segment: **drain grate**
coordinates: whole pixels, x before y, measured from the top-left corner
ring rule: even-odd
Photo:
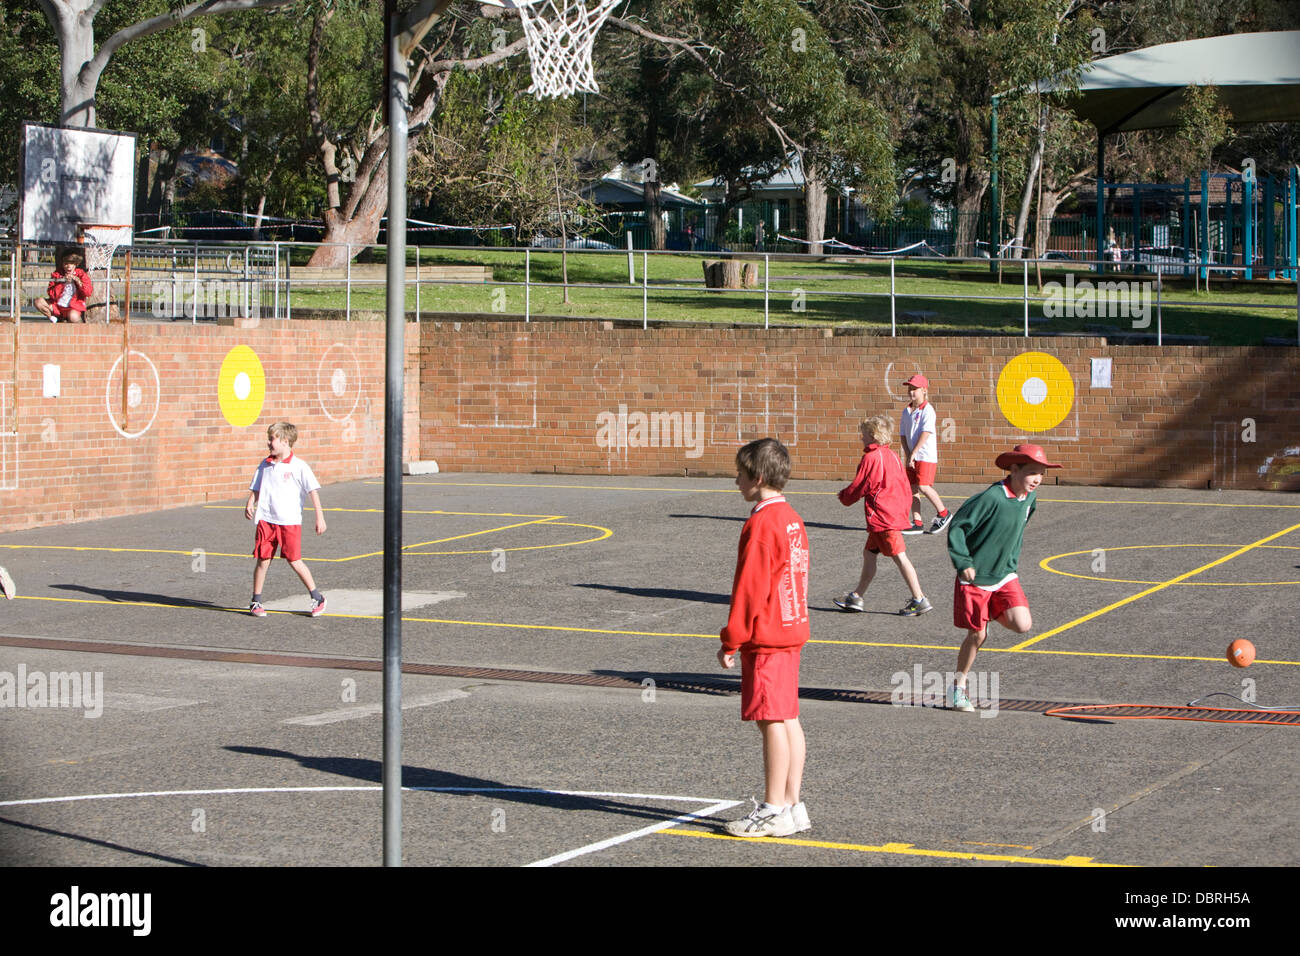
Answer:
[[[381,660],[231,650],[45,638],[35,638],[0,635],[0,645],[164,658],[282,666],[358,670],[376,672],[382,671]],[[403,674],[641,690],[645,679],[653,680],[656,689],[710,695],[740,695],[739,680],[722,680],[705,677],[687,679],[644,673],[624,675],[558,672],[407,662],[402,665]],[[865,704],[896,704],[892,692],[828,688],[800,687],[800,699]],[[1030,700],[998,700],[998,711],[1049,713],[1052,709],[1074,707],[1070,702]],[[943,709],[943,702],[918,695],[898,705]]]
[[[1126,719],[1166,719],[1236,723],[1251,723],[1277,725],[1300,725],[1300,711],[1273,711],[1176,706],[1122,704],[1082,705],[1057,707],[1046,711],[1046,715],[1074,719],[1104,721]]]

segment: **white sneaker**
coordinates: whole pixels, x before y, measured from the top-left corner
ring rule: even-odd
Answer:
[[[795,828],[795,832],[803,832],[811,829],[811,824],[808,812],[805,803],[801,801],[791,807],[791,817]]]
[[[796,827],[789,807],[773,808],[758,804],[755,800],[755,808],[750,814],[726,824],[724,828],[726,832],[734,836],[749,838],[757,838],[769,836],[783,837],[796,833]]]
[[[15,596],[16,590],[15,584],[10,574],[4,567],[0,566],[0,587],[6,599],[12,600]]]

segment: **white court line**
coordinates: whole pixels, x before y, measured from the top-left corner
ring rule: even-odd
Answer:
[[[364,786],[278,787],[211,789],[80,795],[26,799],[0,802],[0,807],[100,800],[172,796],[279,793],[346,792],[377,791],[382,790],[381,784]],[[712,803],[717,798],[633,793],[556,790],[532,788],[488,787],[483,788],[461,787],[402,787],[404,792],[499,793],[511,793],[592,797],[610,797],[700,803]],[[740,801],[733,801],[727,806],[733,806]]]
[[[286,719],[282,723],[292,725],[316,726],[375,715],[382,713],[384,704],[380,703],[372,703],[310,715]],[[458,689],[422,695],[404,696],[401,705],[402,711],[467,698],[471,695]]]
[[[403,791],[459,793],[507,793],[653,800],[712,804],[706,808],[680,815],[666,821],[565,852],[526,865],[530,867],[551,866],[655,833],[673,826],[726,810],[737,805],[743,801],[673,795],[593,791],[580,791],[501,787],[402,787]],[[383,790],[382,785],[362,786],[288,787],[243,788],[161,791],[107,794],[96,794],[26,799],[0,802],[0,808],[7,807],[129,798],[272,793],[367,792]]]
[[[731,808],[743,801],[727,800],[716,803],[704,809],[681,815],[670,820],[562,853],[527,865],[529,867],[545,867],[565,862],[576,857],[595,852],[667,829],[678,823],[687,822]]]

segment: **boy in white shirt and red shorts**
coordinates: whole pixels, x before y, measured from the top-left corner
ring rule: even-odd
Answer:
[[[327,530],[318,492],[320,485],[309,465],[291,452],[298,434],[295,426],[287,422],[278,422],[268,427],[268,448],[270,455],[260,463],[251,483],[245,513],[247,520],[257,520],[254,556],[257,560],[254,574],[253,595],[248,612],[261,618],[267,614],[261,603],[262,589],[267,571],[278,549],[306,587],[312,600],[311,614],[316,617],[325,611],[326,599],[316,586],[312,575],[301,556],[302,499],[309,495],[315,510],[315,529],[318,536]]]
[[[924,375],[916,374],[905,383],[909,394],[909,404],[902,410],[899,432],[904,452],[904,463],[912,488],[914,500],[911,526],[903,530],[904,534],[933,534],[943,530],[952,518],[933,486],[937,467],[936,411],[928,401],[928,380]],[[936,516],[928,530],[924,525],[920,507],[922,496],[936,509]]]

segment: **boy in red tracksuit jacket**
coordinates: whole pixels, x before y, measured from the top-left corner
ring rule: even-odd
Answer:
[[[913,596],[899,613],[903,616],[917,616],[934,609],[921,590],[916,572],[906,553],[902,530],[910,525],[911,485],[902,464],[890,447],[892,423],[887,417],[874,416],[863,420],[859,429],[865,450],[853,482],[838,493],[840,502],[848,507],[861,498],[864,503],[868,536],[864,547],[862,571],[856,589],[833,601],[842,611],[864,612],[863,596],[876,573],[878,553],[893,558]]]
[[[93,293],[93,285],[89,276],[81,267],[83,261],[79,253],[69,251],[60,256],[58,267],[52,275],[47,290],[47,297],[37,299],[34,304],[38,311],[54,323],[62,319],[69,322],[83,322],[87,305],[86,301]]]
[[[786,836],[812,827],[799,793],[807,746],[798,717],[798,673],[801,649],[810,637],[808,606],[809,551],[805,525],[781,493],[791,472],[789,453],[779,441],[767,437],[745,445],[736,455],[737,484],[745,500],[756,503],[742,531],[727,625],[723,628],[717,657],[723,668],[732,669],[738,651],[742,662],[742,720],[756,722],[762,736],[765,776],[765,801],[745,817],[726,824],[727,833],[743,837]]]

